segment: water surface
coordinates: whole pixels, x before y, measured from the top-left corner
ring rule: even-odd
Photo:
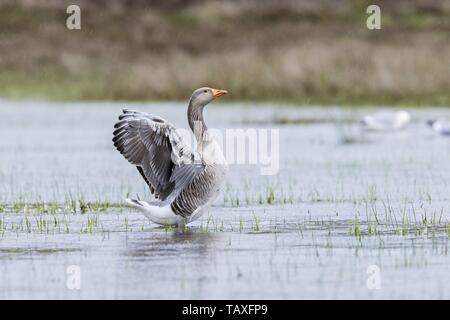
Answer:
[[[262,176],[257,165],[231,165],[225,190],[206,215],[183,230],[159,227],[149,222],[139,213],[122,206],[123,199],[129,195],[149,196],[144,183],[137,172],[112,146],[112,127],[125,103],[61,103],[0,101],[0,145],[0,298],[124,298],[237,299],[356,298],[450,298],[448,253],[450,197],[450,139],[435,134],[424,123],[430,118],[450,116],[447,109],[412,109],[413,121],[405,130],[389,133],[364,133],[355,125],[360,117],[372,109],[312,108],[295,108],[282,106],[237,104],[209,105],[204,113],[209,128],[255,128],[280,129],[280,170],[275,176]],[[127,104],[127,107],[161,115],[178,127],[187,128],[185,105],[176,103]],[[70,290],[67,286],[67,266],[78,265],[81,271],[81,290]],[[372,290],[367,285],[367,270],[372,264],[380,268],[381,289]]]

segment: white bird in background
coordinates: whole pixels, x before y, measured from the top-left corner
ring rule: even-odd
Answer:
[[[409,112],[402,110],[397,111],[381,111],[370,115],[366,115],[361,121],[363,127],[369,130],[384,131],[394,130],[398,130],[404,128],[411,120],[411,116]]]
[[[441,119],[442,120],[430,120],[427,122],[430,127],[436,132],[443,135],[450,136],[450,121]]]
[[[142,112],[130,110],[124,110],[115,126],[113,142],[117,149],[131,164],[135,165],[152,192],[157,200],[150,202],[146,202],[139,199],[125,199],[130,205],[140,210],[153,222],[158,224],[183,225],[198,218],[217,196],[224,181],[226,173],[226,162],[219,144],[208,130],[204,121],[203,114],[204,107],[216,98],[226,94],[226,90],[204,87],[194,91],[189,102],[187,114],[189,125],[194,134],[197,141],[197,151],[193,151],[183,141],[173,125],[160,117]]]

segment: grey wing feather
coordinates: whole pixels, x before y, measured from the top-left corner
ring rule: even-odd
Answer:
[[[157,199],[164,201],[174,192],[178,192],[197,175],[204,166],[201,164],[193,164],[194,154],[187,145],[183,143],[174,126],[158,116],[132,110],[123,110],[123,114],[119,116],[119,120],[115,125],[113,142],[118,151],[131,163],[135,165]]]
[[[190,216],[199,208],[206,204],[209,200],[211,195],[215,193],[217,188],[217,177],[222,175],[224,169],[222,166],[210,165],[203,170],[196,172],[196,173],[191,181],[177,194],[171,205],[172,210],[177,214],[185,218]]]

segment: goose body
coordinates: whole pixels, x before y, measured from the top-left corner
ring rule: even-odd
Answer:
[[[401,110],[399,111],[381,111],[370,115],[366,115],[361,121],[362,124],[365,128],[370,130],[381,131],[398,130],[404,128],[411,120],[411,116],[408,111]]]
[[[225,179],[227,170],[226,162],[221,149],[219,145],[209,132],[203,119],[203,108],[215,98],[227,93],[225,90],[214,89],[205,87],[195,90],[190,99],[188,109],[188,122],[197,142],[197,148],[194,152],[188,145],[184,143],[172,124],[158,116],[132,110],[124,110],[115,126],[113,142],[117,149],[131,164],[135,165],[155,197],[155,201],[147,202],[137,199],[125,199],[128,204],[140,210],[148,219],[157,224],[166,225],[183,225],[199,218],[204,211],[215,199],[219,193]]]

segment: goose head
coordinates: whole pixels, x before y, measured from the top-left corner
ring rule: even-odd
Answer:
[[[217,89],[206,87],[201,87],[203,88],[196,89],[193,93],[191,97],[191,103],[193,106],[202,107],[206,105],[216,98],[217,98],[227,93],[227,91],[222,89]]]
[[[202,87],[194,91],[190,99],[188,108],[187,112],[188,122],[191,129],[196,137],[197,141],[203,141],[203,134],[207,129],[206,125],[203,118],[203,110],[206,105],[216,98],[222,96],[228,92],[225,90],[206,87]]]

